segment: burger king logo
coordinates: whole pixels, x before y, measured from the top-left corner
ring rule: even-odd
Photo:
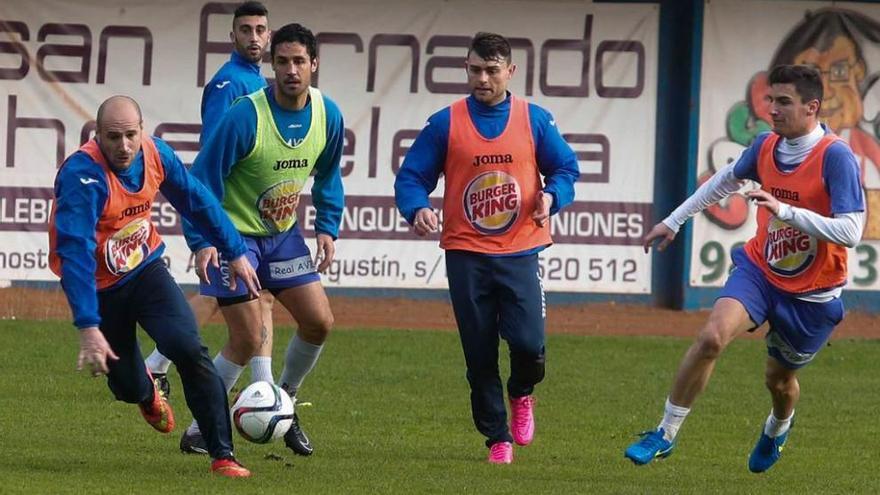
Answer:
[[[259,197],[256,204],[262,224],[272,235],[289,230],[296,221],[296,214],[295,210],[302,186],[298,181],[289,180],[277,184],[263,192]]]
[[[784,277],[793,277],[807,270],[815,259],[818,247],[818,243],[816,239],[785,223],[774,217],[769,222],[764,254],[769,267],[775,273]]]
[[[502,171],[490,171],[479,175],[470,182],[465,189],[463,197],[463,205],[466,217],[475,230],[490,235],[502,234],[509,230],[518,217],[522,203],[520,189],[514,177]]]
[[[108,269],[113,275],[120,275],[130,272],[146,259],[149,252],[148,242],[152,227],[150,221],[144,217],[131,222],[107,239],[105,245],[105,262]]]

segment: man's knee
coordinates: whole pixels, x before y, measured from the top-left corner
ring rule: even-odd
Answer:
[[[511,360],[511,374],[519,381],[528,384],[535,384],[539,383],[544,379],[545,373],[545,354],[543,351],[537,354],[533,353],[511,352],[510,358]]]
[[[229,347],[233,350],[237,357],[247,362],[251,357],[255,356],[262,347],[262,341],[257,334],[249,332],[229,336]]]
[[[323,342],[329,334],[334,324],[335,319],[331,311],[327,310],[318,315],[303,322],[299,326],[301,332],[307,337],[313,340],[317,340]]]
[[[200,340],[194,339],[188,339],[185,341],[179,341],[170,346],[166,346],[158,350],[178,367],[187,363],[191,363],[196,362],[204,358],[208,358],[207,348],[202,344]]]
[[[795,373],[781,372],[779,370],[767,369],[765,373],[765,384],[768,390],[774,395],[790,395],[796,392],[798,385],[797,379]]]
[[[317,330],[325,335],[330,332],[335,322],[335,318],[331,311],[328,310],[316,324]]]
[[[265,338],[265,329],[258,323],[261,326],[245,325],[229,325],[229,338],[227,348],[233,355],[228,357],[233,357],[235,362],[244,363],[248,362],[262,347],[262,343]]]
[[[701,358],[708,359],[717,359],[723,351],[727,344],[726,340],[723,336],[724,332],[718,325],[710,321],[699,333],[696,342],[696,348]]]

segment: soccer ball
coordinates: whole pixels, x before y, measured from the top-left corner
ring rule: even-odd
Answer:
[[[259,381],[253,383],[240,392],[237,396],[231,409],[232,422],[243,438],[255,443],[266,443],[283,437],[290,427],[292,422],[294,411],[294,405],[288,394],[275,384],[264,381]]]

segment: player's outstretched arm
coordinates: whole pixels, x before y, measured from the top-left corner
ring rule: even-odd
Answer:
[[[660,222],[653,227],[643,239],[643,246],[645,253],[648,253],[650,248],[656,240],[660,239],[660,241],[656,248],[659,251],[664,251],[667,246],[674,240],[676,233],[664,223]]]
[[[110,372],[106,361],[110,360],[115,361],[119,359],[107,342],[98,327],[88,327],[80,330],[80,349],[77,364],[77,371],[82,370],[85,364],[90,368],[92,376],[98,376]]]

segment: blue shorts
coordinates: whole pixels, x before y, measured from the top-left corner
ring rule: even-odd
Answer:
[[[245,255],[255,269],[263,289],[278,290],[300,286],[321,280],[317,272],[309,250],[297,225],[289,230],[274,236],[260,237],[242,236],[248,248]],[[211,284],[200,283],[200,291],[202,295],[220,298],[231,298],[247,295],[247,287],[239,278],[235,291],[228,288],[228,261],[221,256],[219,268],[209,265],[207,271]]]
[[[731,256],[735,266],[719,297],[728,297],[737,300],[744,306],[756,328],[765,322],[769,322],[769,330],[765,338],[769,354],[789,369],[797,369],[809,363],[829,338],[836,325],[844,318],[844,307],[841,298],[822,303],[802,301],[770,284],[759,267],[752,263],[741,247],[733,250]]]

